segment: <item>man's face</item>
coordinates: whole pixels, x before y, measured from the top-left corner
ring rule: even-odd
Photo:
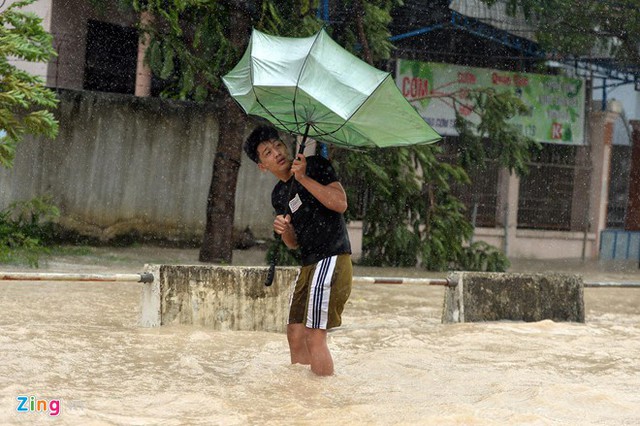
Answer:
[[[290,154],[287,146],[280,139],[270,139],[259,144],[257,150],[259,161],[258,165],[261,170],[266,170],[276,174],[289,171],[291,166]]]

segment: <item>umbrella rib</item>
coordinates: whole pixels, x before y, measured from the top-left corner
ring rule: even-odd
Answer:
[[[316,132],[316,134],[314,134],[314,138],[321,138],[324,136],[332,136],[342,128],[346,123],[346,122],[338,128],[330,132],[323,132],[318,128],[313,125],[312,126]],[[351,147],[351,145],[348,140],[343,140],[336,138],[335,139],[335,140],[345,144],[347,148]],[[364,135],[360,132],[358,132],[363,138],[368,139],[370,139]],[[328,142],[331,143],[333,142]]]
[[[260,100],[255,92],[255,88],[251,88],[254,92],[254,96],[257,102],[269,116],[273,118],[279,125],[286,129],[290,132],[291,131],[284,122],[277,117],[270,111],[266,108]]]
[[[298,92],[300,79],[312,51],[324,29],[321,29],[317,34],[305,58],[300,70],[294,92],[292,103],[295,125],[299,126],[299,121],[297,113],[296,104],[297,94]],[[304,124],[313,125],[310,123],[305,122]],[[300,132],[299,127],[295,131]]]

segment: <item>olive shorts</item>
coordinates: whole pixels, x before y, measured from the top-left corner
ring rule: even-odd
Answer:
[[[324,329],[330,329],[341,325],[341,314],[350,295],[352,283],[352,265],[350,253],[325,258],[315,264],[304,266],[300,269],[291,298],[289,319],[288,324],[295,324],[303,323],[307,328]]]

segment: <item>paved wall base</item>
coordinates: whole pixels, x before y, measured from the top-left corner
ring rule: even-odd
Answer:
[[[518,274],[496,273],[458,272],[448,277],[458,285],[446,287],[442,319],[442,323],[474,322],[507,320],[531,322],[548,319],[558,322],[585,322],[583,291],[583,282],[581,276],[565,274]]]
[[[296,278],[297,268],[277,268],[273,283],[269,288],[263,284],[267,275],[268,267],[248,267],[181,265],[147,265],[145,269],[154,275],[154,282],[144,284],[141,302],[141,314],[140,325],[148,327],[176,324],[197,325],[209,327],[218,330],[235,330],[285,332],[288,316],[291,285]]]

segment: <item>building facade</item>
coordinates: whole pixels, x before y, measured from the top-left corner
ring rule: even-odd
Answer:
[[[594,258],[599,255],[601,234],[608,229],[625,229],[637,221],[637,206],[630,200],[629,191],[638,191],[630,179],[635,173],[631,160],[631,137],[618,105],[612,103],[605,111],[587,103],[585,116],[584,143],[573,146],[546,144],[530,165],[530,174],[521,179],[493,163],[483,170],[471,171],[473,185],[457,189],[457,195],[467,204],[469,217],[475,225],[474,240],[483,240],[504,250],[510,258]],[[131,95],[154,94],[156,84],[142,62],[144,49],[135,26],[143,17],[121,11],[109,5],[103,10],[97,10],[86,0],[39,0],[28,7],[43,18],[45,29],[52,34],[58,56],[48,64],[19,64],[22,68],[41,76],[49,87],[79,91],[112,92]],[[499,28],[487,27],[478,2],[441,2],[449,7],[442,15],[432,14],[429,19],[441,20],[411,22],[412,26],[428,29],[419,34],[420,38],[396,38],[397,54],[400,58],[510,69],[529,72],[534,63],[525,50],[535,48],[527,34],[506,34]],[[202,170],[202,177],[193,181],[192,190],[203,194],[182,202],[184,211],[193,210],[202,212],[202,216],[168,211],[144,215],[149,220],[139,222],[126,202],[115,206],[107,191],[91,199],[97,204],[89,212],[83,210],[79,201],[62,205],[68,226],[89,229],[81,224],[94,223],[93,233],[101,233],[107,238],[118,231],[129,232],[139,223],[145,222],[142,230],[168,227],[166,223],[183,223],[171,238],[201,235],[204,224],[205,201],[214,153],[217,136],[213,130],[196,137],[201,144],[204,138],[210,141],[210,146],[205,152],[209,159],[199,156],[188,158],[177,169]],[[236,225],[241,228],[250,227],[258,238],[269,238],[271,221],[268,215],[255,213],[270,208],[263,194],[271,182],[252,185],[256,178],[249,165],[243,164],[239,185],[245,185],[236,197]],[[3,190],[0,208],[13,201],[39,195],[51,186],[51,177],[41,176],[38,184],[28,181],[33,173],[27,170],[34,156],[44,155],[33,150],[19,150],[15,171],[0,170],[0,178],[12,187],[11,191]],[[139,149],[126,138],[135,137],[136,132],[124,131],[108,144],[114,152],[105,154],[115,164],[127,164],[127,157],[118,158],[119,145]],[[109,129],[94,130],[94,140],[71,149],[91,149]],[[353,241],[357,253],[361,238],[361,224],[351,223]],[[118,114],[95,111],[96,116],[87,115],[85,120],[101,120],[103,113],[117,121]],[[494,30],[492,38],[473,39],[474,32]],[[65,129],[60,136],[70,138],[79,132],[91,138],[84,130]],[[127,120],[129,126],[150,126],[149,121],[142,124]],[[170,188],[154,188],[172,198]],[[141,194],[148,194],[149,188],[137,187]],[[471,50],[492,53],[474,56]],[[455,138],[448,138],[444,145],[455,143]],[[438,22],[449,23],[436,30]],[[58,191],[65,191],[65,185],[57,185]],[[449,43],[437,49],[445,38]],[[70,200],[62,193],[61,200]]]

